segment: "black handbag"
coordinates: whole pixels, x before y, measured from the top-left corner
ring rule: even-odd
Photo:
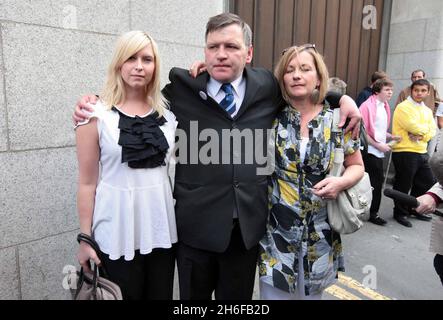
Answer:
[[[94,265],[93,272],[86,272],[82,267],[80,271],[77,271],[78,278],[76,291],[74,295],[74,300],[122,300],[122,294],[119,286],[106,278],[108,277],[104,267],[99,268],[95,263]],[[101,261],[101,252],[97,243],[88,235],[82,233],[77,236],[77,240],[79,243],[82,241],[90,245],[94,250]],[[100,273],[99,269],[100,269],[103,276],[100,276]]]

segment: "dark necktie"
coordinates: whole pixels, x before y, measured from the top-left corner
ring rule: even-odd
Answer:
[[[236,110],[236,106],[233,93],[233,89],[232,84],[228,83],[222,85],[221,88],[225,93],[225,95],[224,99],[220,102],[220,105],[231,117],[233,114]]]

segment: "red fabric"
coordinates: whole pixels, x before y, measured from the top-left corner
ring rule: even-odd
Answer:
[[[441,199],[435,194],[431,192],[427,192],[426,194],[431,196],[434,200],[436,204],[437,205],[441,203],[442,201],[442,199]]]

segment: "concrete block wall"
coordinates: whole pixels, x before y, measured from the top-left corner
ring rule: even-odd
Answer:
[[[226,0],[203,1],[199,0],[124,0],[102,1],[74,0],[0,0],[0,299],[69,299],[69,292],[62,287],[63,269],[66,265],[77,265],[75,256],[77,245],[75,241],[78,225],[75,200],[77,169],[74,134],[71,119],[74,104],[78,97],[86,93],[96,93],[100,91],[117,36],[126,31],[137,29],[148,31],[158,41],[162,60],[162,83],[166,84],[169,69],[173,66],[187,67],[196,59],[203,59],[204,31],[208,17],[223,12],[226,8]]]
[[[410,78],[411,72],[417,69],[421,69],[425,70],[427,78],[435,84],[439,93],[443,93],[443,2],[439,0],[393,0],[392,9],[386,70],[395,83],[394,95],[391,101],[391,107],[393,107],[400,91],[405,87],[411,83]]]

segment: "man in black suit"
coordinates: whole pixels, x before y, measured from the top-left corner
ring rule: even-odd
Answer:
[[[257,243],[263,238],[268,213],[267,176],[257,175],[257,170],[260,165],[255,158],[252,164],[239,163],[200,165],[192,165],[178,164],[175,183],[176,213],[179,242],[177,256],[181,298],[186,299],[210,299],[214,289],[216,299],[248,299],[252,297],[258,248]],[[241,130],[269,130],[280,107],[283,103],[278,82],[269,70],[245,67],[251,62],[253,53],[252,40],[252,33],[248,25],[236,15],[225,13],[209,19],[206,30],[205,64],[207,71],[201,74],[195,79],[190,79],[186,70],[172,69],[169,76],[170,82],[163,91],[170,102],[179,122],[179,128],[188,134],[191,130],[190,125],[191,121],[198,121],[199,131],[208,128],[216,130],[219,137],[222,137],[222,131],[236,129]],[[233,85],[234,103],[233,110],[224,111],[222,99],[227,95],[223,92],[223,84]],[[232,159],[237,152],[243,158],[248,151],[246,145],[239,150],[228,150]],[[188,156],[191,152],[190,147],[191,141],[186,141]]]
[[[210,299],[215,290],[215,299],[252,299],[259,239],[264,235],[267,216],[267,176],[256,174],[262,164],[254,157],[252,163],[245,161],[250,145],[243,144],[238,148],[234,147],[232,135],[223,140],[224,135],[235,132],[256,132],[269,130],[280,107],[283,103],[278,82],[269,70],[245,67],[252,59],[252,33],[248,25],[234,14],[224,13],[211,18],[207,25],[206,36],[205,59],[207,70],[195,79],[189,76],[188,70],[174,68],[169,72],[170,83],[162,90],[179,122],[178,130],[184,133],[178,142],[178,161],[176,169],[174,196],[176,200],[176,214],[179,243],[177,250],[177,257],[181,299]],[[211,159],[218,154],[218,161],[201,162],[201,149],[210,139],[202,139],[201,135],[204,130],[213,132],[212,138],[220,143],[209,151]],[[350,101],[344,114],[353,119],[352,124],[360,119],[358,109]],[[77,106],[74,121],[80,121],[84,117],[80,109],[88,102],[94,102],[93,97],[84,97]],[[267,140],[254,137],[253,152],[260,147],[266,152]],[[340,97],[334,102],[330,103],[337,105]]]
[[[234,152],[233,147],[225,145],[230,142],[220,138],[219,154],[227,153],[231,159],[225,164],[194,165],[185,163],[180,159],[177,166],[175,180],[176,215],[179,240],[177,256],[180,284],[180,294],[182,299],[210,299],[214,289],[216,299],[250,299],[252,295],[258,249],[257,245],[264,233],[267,214],[267,176],[256,175],[258,166],[256,159],[250,164],[233,164]],[[169,74],[170,82],[162,91],[170,102],[179,123],[179,129],[183,129],[185,133],[191,132],[190,123],[197,120],[199,131],[209,128],[217,132],[218,137],[222,137],[222,131],[237,129],[241,131],[254,129],[265,130],[270,128],[279,106],[282,102],[278,84],[271,72],[263,69],[244,68],[252,60],[251,32],[248,26],[236,16],[231,14],[223,14],[210,19],[207,26],[205,56],[207,71],[195,79],[191,78],[186,70],[173,68]],[[226,95],[222,88],[222,84],[231,84],[234,97],[232,110],[226,110],[219,105]],[[187,133],[187,154],[191,154],[190,146],[192,137]],[[236,151],[244,158],[246,145]],[[182,146],[179,142],[179,159],[181,158]]]

